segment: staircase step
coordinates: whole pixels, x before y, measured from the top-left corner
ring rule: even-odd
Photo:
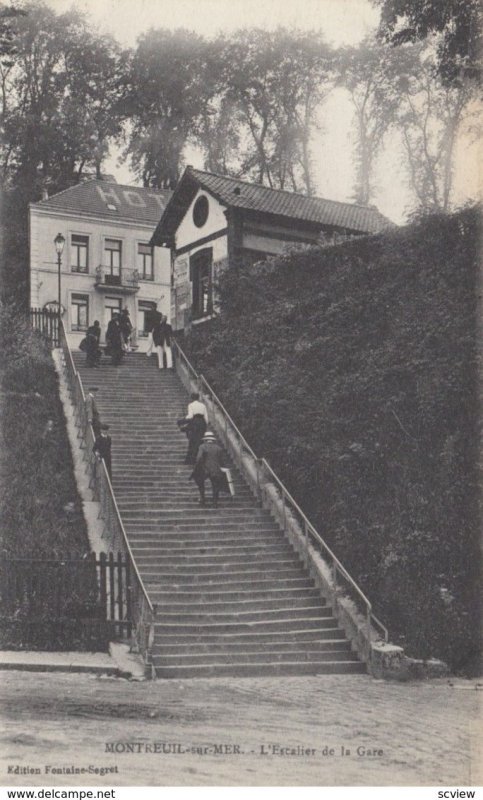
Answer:
[[[338,623],[332,618],[322,618],[318,616],[307,617],[287,616],[274,620],[270,620],[243,622],[219,622],[211,621],[204,623],[188,622],[182,623],[177,620],[173,622],[155,622],[154,626],[155,634],[162,640],[163,636],[175,633],[184,634],[195,634],[202,638],[205,634],[228,633],[268,633],[272,632],[289,633],[302,625],[305,630],[313,630],[320,631],[326,629],[335,629]]]
[[[329,674],[364,674],[366,670],[365,666],[358,661],[348,662],[295,662],[279,663],[268,660],[266,664],[248,664],[243,662],[235,664],[218,664],[193,666],[183,666],[179,664],[173,667],[157,666],[156,673],[159,678],[176,678],[181,679],[185,678],[218,677],[243,677],[275,675],[297,675],[308,674],[312,675]]]
[[[178,665],[187,666],[200,665],[204,666],[220,664],[237,664],[241,662],[246,664],[287,663],[296,663],[300,664],[332,662],[345,663],[359,663],[353,653],[340,650],[308,650],[300,651],[295,649],[283,651],[265,649],[258,652],[213,652],[209,651],[194,655],[190,653],[185,654],[177,653],[168,654],[164,653],[153,653],[153,662],[156,667],[172,667]]]
[[[274,590],[281,591],[294,588],[298,589],[313,588],[313,580],[298,571],[295,576],[284,577],[278,574],[275,582],[269,575],[262,579],[254,579],[250,576],[244,579],[233,580],[231,576],[223,576],[209,577],[204,580],[192,575],[190,579],[174,581],[172,574],[166,575],[164,581],[158,580],[154,576],[149,580],[143,577],[144,582],[148,587],[150,596],[156,598],[159,593],[170,591],[172,593],[183,592],[204,594],[209,593],[218,593],[233,592],[237,594],[253,591],[264,591],[268,592]]]
[[[155,601],[164,621],[168,615],[174,615],[181,620],[186,615],[195,613],[204,616],[212,614],[225,614],[230,615],[265,612],[272,614],[281,614],[280,609],[291,610],[299,612],[312,607],[310,603],[318,603],[318,607],[326,608],[320,600],[304,596],[288,598],[290,603],[288,609],[286,604],[281,605],[280,599],[265,597],[259,600],[218,601],[197,600],[196,606],[189,602],[178,602],[177,596],[170,595],[172,599],[161,602],[157,597]],[[331,616],[331,610],[327,607],[326,616]]]
[[[201,644],[219,644],[228,649],[237,644],[247,648],[252,648],[254,644],[260,645],[265,644],[271,646],[275,643],[295,643],[304,649],[315,641],[319,642],[335,640],[339,641],[343,635],[340,629],[336,627],[326,628],[315,628],[307,629],[302,625],[295,630],[245,631],[210,631],[206,629],[202,631],[164,631],[162,637],[155,642],[155,647],[166,648],[180,645],[189,646]]]
[[[232,640],[236,637],[218,637],[218,641],[211,641],[215,637],[209,637],[210,641],[196,641],[192,636],[188,642],[173,643],[170,639],[163,639],[162,648],[154,651],[156,657],[167,658],[177,654],[183,657],[201,657],[205,654],[215,655],[220,654],[237,655],[242,660],[244,656],[250,654],[255,655],[269,652],[276,655],[286,653],[296,653],[303,657],[308,653],[347,653],[353,655],[349,642],[345,639],[337,636],[337,631],[326,631],[334,637],[322,639],[313,637],[304,639],[278,641],[273,635],[269,637],[251,637],[248,641]]]

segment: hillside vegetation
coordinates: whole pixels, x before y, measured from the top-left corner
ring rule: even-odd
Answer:
[[[55,554],[83,554],[89,551],[85,523],[74,477],[72,460],[63,412],[58,391],[58,380],[48,344],[29,325],[25,317],[2,304],[0,308],[0,345],[2,353],[1,379],[1,441],[2,445],[1,472],[1,486],[2,500],[0,514],[1,546],[4,555],[30,557],[51,557]]]
[[[0,647],[8,649],[85,650],[107,649],[107,631],[99,612],[94,568],[86,558],[90,550],[81,503],[76,486],[64,415],[58,391],[58,380],[48,343],[30,328],[26,316],[0,303],[0,343],[2,354],[0,373],[1,396],[0,519],[0,575]],[[73,567],[68,557],[81,559]]]
[[[184,341],[191,358],[217,391],[258,454],[267,457],[311,519],[372,600],[376,611],[389,626],[392,639],[404,644],[410,656],[445,658],[456,671],[477,671],[478,614],[479,528],[477,482],[478,418],[476,332],[477,314],[478,210],[468,209],[450,217],[436,216],[407,227],[328,249],[312,248],[224,275],[220,282],[221,316],[207,327],[193,329]]]

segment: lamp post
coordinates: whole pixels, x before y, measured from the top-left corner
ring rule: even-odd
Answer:
[[[62,317],[61,308],[61,263],[62,263],[61,259],[64,247],[65,241],[64,236],[60,233],[58,233],[54,240],[54,243],[57,255],[58,275],[58,342],[60,347],[61,315]]]

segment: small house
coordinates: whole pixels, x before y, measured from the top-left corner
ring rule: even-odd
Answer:
[[[167,204],[151,240],[151,244],[171,250],[171,322],[175,330],[182,330],[188,325],[202,322],[212,317],[214,300],[213,288],[220,270],[262,260],[269,256],[282,254],[287,247],[303,244],[326,246],[357,236],[376,233],[393,224],[373,206],[363,206],[278,190],[261,185],[188,167]]]

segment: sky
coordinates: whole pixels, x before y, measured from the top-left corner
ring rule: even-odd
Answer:
[[[88,14],[99,31],[111,33],[123,46],[134,46],[139,35],[153,27],[179,28],[184,27],[208,37],[246,27],[273,29],[280,26],[322,31],[326,40],[336,46],[357,44],[377,27],[380,11],[368,0],[45,0],[54,11],[61,12],[73,7]],[[320,118],[328,120],[313,140],[316,192],[323,197],[343,201],[351,201],[354,178],[352,159],[353,148],[350,104],[343,90],[335,90],[326,102]],[[403,222],[410,202],[400,148],[396,140],[389,140],[379,160],[376,178],[377,191],[373,201],[384,214],[397,223]],[[454,201],[459,204],[477,195],[480,180],[476,147],[463,140],[457,151]],[[119,183],[136,184],[136,179],[125,159],[116,150],[105,166],[105,171],[114,174]],[[201,153],[191,148],[186,154],[187,163],[203,168]]]

